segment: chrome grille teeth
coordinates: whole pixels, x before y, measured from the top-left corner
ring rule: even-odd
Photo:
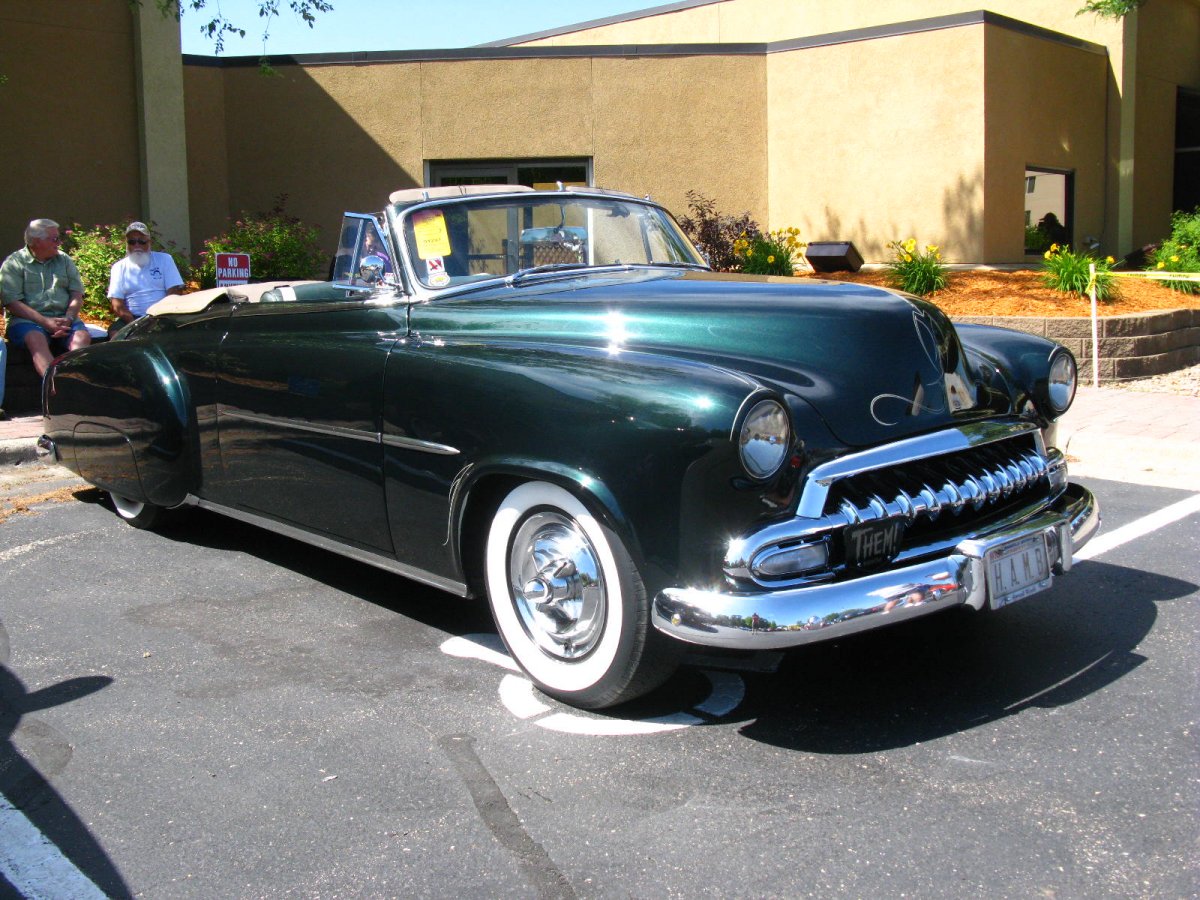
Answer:
[[[837,509],[850,525],[892,517],[903,517],[913,521],[923,519],[934,522],[946,511],[957,517],[968,511],[979,512],[1033,487],[1046,476],[1048,470],[1045,460],[1035,451],[989,447],[973,453],[921,461],[901,470],[872,470],[841,482]]]

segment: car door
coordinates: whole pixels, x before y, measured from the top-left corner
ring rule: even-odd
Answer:
[[[384,373],[388,352],[407,332],[407,305],[402,294],[344,290],[330,284],[265,293],[262,302],[236,304],[219,354],[218,423],[223,495],[228,505],[372,551],[393,552],[386,512],[382,472],[381,409]]]

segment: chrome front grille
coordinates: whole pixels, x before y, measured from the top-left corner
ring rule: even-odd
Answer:
[[[730,542],[724,561],[724,573],[735,582],[748,580],[768,588],[834,579],[846,564],[840,535],[847,527],[888,519],[905,521],[897,561],[920,558],[922,554],[945,551],[960,541],[1031,513],[1052,500],[1065,484],[1065,463],[1060,452],[1046,450],[1040,431],[1033,423],[986,421],[906,439],[835,458],[813,468],[807,476],[794,518],[777,521]],[[774,577],[759,569],[758,563],[788,549],[823,542],[830,547],[829,568]]]
[[[933,522],[944,516],[960,518],[965,514],[984,514],[1007,505],[1007,501],[1036,496],[1048,486],[1048,469],[1046,461],[1032,441],[1020,438],[855,474],[833,483],[826,498],[825,515],[840,514],[849,524],[900,516],[914,523]]]

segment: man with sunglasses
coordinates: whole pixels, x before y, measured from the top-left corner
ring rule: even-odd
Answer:
[[[134,221],[126,229],[127,254],[112,266],[107,294],[116,319],[110,332],[145,314],[147,309],[167,295],[182,293],[183,281],[171,254],[150,250],[151,238],[149,227],[144,222]]]
[[[15,346],[24,345],[31,355],[37,373],[43,376],[53,357],[50,346],[58,353],[83,347],[91,342],[90,335],[79,316],[84,296],[84,286],[76,265],[60,248],[59,223],[44,218],[32,220],[24,231],[25,247],[9,255],[0,266],[0,300],[8,318],[6,335],[9,343]]]

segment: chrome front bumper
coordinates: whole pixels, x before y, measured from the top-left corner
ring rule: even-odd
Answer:
[[[1091,491],[1071,483],[1051,508],[1025,522],[959,542],[950,553],[929,561],[837,582],[773,591],[739,593],[668,587],[656,596],[651,619],[656,629],[688,643],[745,650],[778,649],[845,636],[962,604],[981,610],[989,600],[984,560],[989,550],[1012,540],[1041,534],[1056,576],[1070,570],[1074,552],[1085,544],[1100,527],[1100,508]]]

